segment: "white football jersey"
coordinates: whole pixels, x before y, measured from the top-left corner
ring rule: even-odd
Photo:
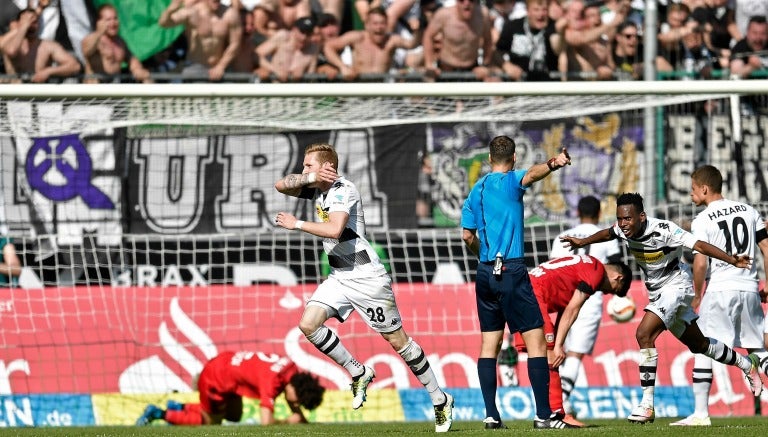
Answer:
[[[692,223],[692,233],[699,240],[705,241],[730,254],[745,254],[754,260],[757,242],[756,237],[758,231],[765,229],[765,223],[759,212],[749,205],[739,202],[726,199],[722,199],[710,203],[707,208],[698,214]],[[753,260],[751,268],[747,269],[739,268],[718,259],[710,258],[707,291],[732,290],[753,291],[757,292],[758,286],[757,264]]]
[[[578,238],[586,238],[603,229],[594,224],[588,223],[581,223],[574,227],[561,233],[554,239],[549,257],[551,259],[558,258],[575,254],[584,255],[590,255],[596,258],[603,263],[607,263],[609,258],[620,254],[620,246],[616,240],[592,244],[588,246],[574,250],[571,248],[565,248],[560,238],[564,236],[570,236]]]
[[[322,193],[316,190],[315,199],[316,215],[319,222],[328,222],[330,212],[345,212],[350,216],[340,239],[324,238],[323,242],[324,250],[328,255],[331,268],[331,274],[339,278],[356,278],[385,275],[386,271],[377,254],[365,237],[365,224],[363,206],[359,192],[354,184],[340,176],[326,193]],[[342,260],[337,263],[333,260]]]
[[[638,266],[644,273],[646,287],[651,291],[655,291],[669,281],[681,275],[685,275],[690,282],[690,267],[681,263],[682,247],[686,247],[692,249],[697,240],[691,233],[684,230],[670,221],[648,217],[646,221],[646,227],[640,236],[636,238],[627,238],[616,222],[612,228],[613,232],[627,245],[629,253],[634,257]]]

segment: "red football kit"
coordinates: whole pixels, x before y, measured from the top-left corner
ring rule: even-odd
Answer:
[[[549,313],[562,313],[574,295],[577,289],[589,295],[599,289],[605,274],[605,267],[600,261],[590,255],[574,255],[553,259],[543,263],[528,273],[544,320],[543,327],[548,350],[554,348],[556,330]],[[550,369],[550,405],[553,412],[563,411],[561,381],[557,369]],[[515,333],[515,344],[518,350],[525,352],[525,347],[520,333]]]
[[[183,410],[166,410],[165,419],[170,423],[180,425],[199,425],[203,422],[200,410],[213,414],[226,414],[228,420],[239,421],[242,413],[242,396],[260,400],[260,406],[274,411],[274,399],[284,391],[291,378],[298,372],[297,366],[287,358],[259,352],[242,351],[240,352],[223,352],[206,363],[198,379],[199,404],[184,404]],[[234,417],[228,414],[232,409],[237,410]]]
[[[274,399],[283,392],[291,377],[299,371],[296,365],[287,358],[274,355],[268,355],[258,352],[243,351],[241,352],[223,352],[214,358],[206,364],[198,380],[198,389],[200,393],[200,401],[205,411],[212,412],[212,407],[217,403],[225,401],[227,397],[236,396],[259,399],[261,406],[274,411]]]
[[[574,255],[550,260],[529,271],[529,276],[544,319],[544,329],[548,347],[554,347],[554,326],[551,319],[548,315],[552,313],[561,313],[566,307],[577,289],[589,295],[593,294],[601,285],[605,272],[605,267],[600,261],[590,255]]]

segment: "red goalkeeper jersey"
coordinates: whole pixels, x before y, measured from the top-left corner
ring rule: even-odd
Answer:
[[[590,255],[573,255],[550,260],[541,264],[536,268],[530,271],[529,274],[536,297],[542,307],[546,304],[547,313],[559,313],[564,310],[573,296],[576,289],[591,295],[599,288],[604,276],[605,268],[600,261]]]
[[[216,356],[205,365],[198,382],[200,392],[201,402],[205,408],[207,399],[211,402],[223,402],[227,396],[236,395],[260,400],[261,406],[274,411],[274,401],[277,396],[284,391],[292,376],[298,372],[297,366],[287,358],[259,352],[243,351],[239,352],[224,352]]]

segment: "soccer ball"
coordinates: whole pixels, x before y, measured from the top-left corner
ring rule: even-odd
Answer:
[[[629,297],[622,297],[614,295],[608,302],[606,309],[609,315],[615,322],[620,323],[628,322],[634,317],[636,310],[636,306],[633,300]]]

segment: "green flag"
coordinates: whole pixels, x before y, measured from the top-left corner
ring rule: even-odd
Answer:
[[[115,7],[120,23],[119,34],[125,41],[133,55],[142,61],[163,50],[172,44],[184,30],[184,25],[166,29],[159,26],[158,21],[160,16],[170,3],[170,0],[93,0],[94,5],[97,9],[104,4],[111,4]]]

